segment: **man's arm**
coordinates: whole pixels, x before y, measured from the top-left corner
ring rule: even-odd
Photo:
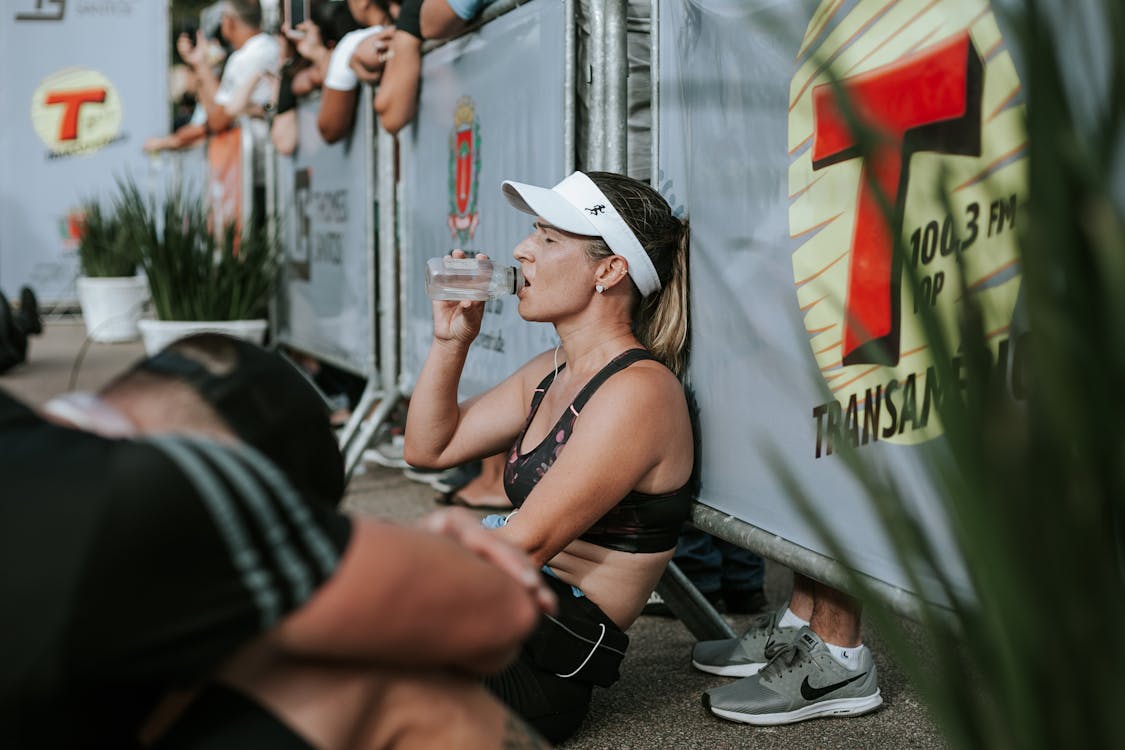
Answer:
[[[208,674],[219,661],[253,639],[291,657],[347,661],[354,666],[445,668],[481,673],[500,669],[517,653],[520,642],[536,624],[540,610],[554,605],[542,592],[529,558],[494,534],[482,540],[455,518],[434,524],[433,531],[399,526],[360,516],[350,520],[321,504],[309,504],[293,496],[283,476],[260,456],[241,449],[194,439],[163,437],[144,442],[108,441],[82,435],[93,465],[104,467],[107,479],[91,502],[100,509],[99,532],[75,588],[73,612],[82,614],[81,627],[71,628],[67,647],[76,655],[74,674],[95,674],[112,661],[122,678],[166,680],[173,671],[184,679]]]
[[[198,79],[198,101],[207,114],[206,124],[209,131],[214,133],[223,132],[231,126],[233,119],[224,107],[214,101],[221,82],[207,60],[207,41],[201,29],[197,34],[194,47],[186,34],[181,34],[177,41],[177,50],[182,58],[196,72]]]
[[[204,124],[189,123],[182,126],[169,135],[153,137],[146,140],[143,146],[144,151],[154,152],[164,150],[173,150],[187,148],[205,139],[207,135],[207,128]]]
[[[525,582],[535,571],[522,555],[512,558],[525,561],[524,583],[445,536],[358,517],[354,522],[351,540],[335,574],[307,603],[282,621],[268,636],[273,645],[290,655],[419,667],[458,667],[478,673],[494,672],[507,664],[516,654],[522,640],[536,625],[541,607]]]

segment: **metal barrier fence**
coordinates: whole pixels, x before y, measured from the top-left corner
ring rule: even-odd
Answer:
[[[375,307],[377,222],[375,210],[383,202],[374,182],[376,166],[374,123],[370,90],[365,86],[357,104],[353,135],[332,145],[323,141],[317,128],[320,94],[299,100],[296,110],[298,145],[292,156],[275,156],[276,218],[285,258],[277,294],[276,341],[367,379],[377,376]]]

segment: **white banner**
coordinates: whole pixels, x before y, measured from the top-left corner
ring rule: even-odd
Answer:
[[[501,16],[474,33],[450,42],[424,56],[419,110],[413,125],[399,134],[402,182],[401,204],[403,301],[402,346],[403,381],[412,388],[432,340],[432,309],[423,287],[423,268],[427,258],[446,254],[453,248],[486,253],[499,262],[514,264],[512,250],[531,230],[531,218],[511,208],[499,190],[504,178],[550,186],[565,177],[564,121],[565,103],[564,3],[556,1],[537,0]],[[519,317],[514,296],[488,302],[480,336],[474,343],[461,382],[463,397],[486,391],[536,354],[558,343],[552,326],[527,323]]]
[[[366,92],[359,100],[352,136],[332,145],[321,139],[316,123],[320,105],[319,95],[299,101],[297,112],[299,131],[297,152],[291,157],[278,157],[278,215],[285,260],[277,302],[279,340],[365,377],[372,373],[375,361],[373,316],[369,299],[374,287],[372,256],[375,244],[374,214],[368,165],[374,165],[371,99]]]
[[[167,3],[141,0],[7,0],[0,10],[0,117],[0,287],[12,296],[20,285],[30,284],[45,303],[75,301],[74,281],[78,272],[76,249],[82,202],[114,191],[116,178],[130,175],[143,185],[148,181],[148,165],[140,147],[145,138],[169,131]]]
[[[661,5],[660,101],[662,190],[691,217],[693,347],[690,379],[702,409],[702,502],[808,549],[828,554],[782,487],[782,468],[791,473],[822,516],[833,523],[858,569],[891,585],[913,590],[896,564],[864,495],[837,453],[842,442],[896,484],[946,555],[954,581],[966,583],[924,466],[941,453],[941,430],[934,402],[957,385],[936,382],[932,357],[921,332],[917,311],[926,306],[951,323],[962,303],[955,262],[964,260],[968,283],[982,299],[993,355],[1017,398],[1020,394],[1019,349],[1010,326],[1020,284],[1013,223],[1027,201],[1023,95],[1010,50],[989,4],[978,0],[939,0],[933,4],[823,1],[817,7],[777,1],[665,0]],[[871,165],[863,162],[835,98],[828,70],[839,78],[861,116],[885,133],[885,145]],[[908,277],[896,261],[871,180],[892,200],[896,224],[920,278],[922,295],[913,300]]]

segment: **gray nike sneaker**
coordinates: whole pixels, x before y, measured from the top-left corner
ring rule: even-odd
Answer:
[[[800,628],[795,641],[773,657],[758,674],[705,692],[703,696],[703,704],[719,717],[742,723],[767,726],[792,723],[820,716],[860,715],[876,709],[883,702],[877,684],[876,669],[869,650],[863,649],[859,667],[853,671],[840,664],[831,654],[821,639],[809,627]]]
[[[778,625],[787,608],[783,607],[776,611],[765,613],[753,619],[748,630],[738,638],[697,642],[693,649],[692,665],[701,671],[722,676],[743,677],[754,675],[769,661],[770,657],[787,645],[795,638],[799,628]]]

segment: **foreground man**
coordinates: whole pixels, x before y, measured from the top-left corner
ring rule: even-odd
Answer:
[[[99,394],[70,394],[46,405],[47,420],[0,391],[0,563],[5,571],[0,588],[6,611],[0,635],[0,745],[7,747],[395,747],[534,747],[538,741],[473,678],[506,666],[551,600],[524,555],[484,533],[470,517],[444,513],[413,529],[335,511],[343,490],[342,463],[320,399],[284,358],[216,334],[189,338],[142,362]]]

